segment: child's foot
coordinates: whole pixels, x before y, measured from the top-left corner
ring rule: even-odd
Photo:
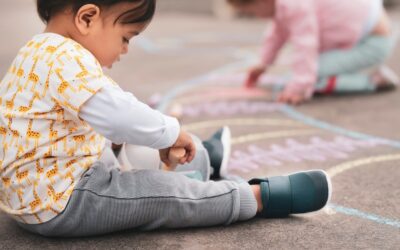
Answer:
[[[376,85],[376,90],[379,91],[389,91],[393,90],[399,86],[400,82],[400,80],[396,73],[388,67],[386,66],[381,66],[377,71],[372,74],[372,80]]]
[[[260,186],[263,208],[260,214],[264,217],[285,217],[291,214],[305,213],[319,210],[327,204],[330,198],[332,190],[330,179],[326,172],[319,170],[295,173],[287,176],[278,176],[261,179],[254,179],[249,182],[250,185],[254,185],[259,184]]]
[[[229,127],[226,126],[220,129],[207,140],[202,142],[205,148],[206,148],[209,154],[210,164],[213,170],[211,177],[211,179],[218,179],[227,176],[227,169],[228,161],[230,156],[231,148],[231,133]]]

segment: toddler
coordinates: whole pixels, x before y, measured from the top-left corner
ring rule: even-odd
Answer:
[[[160,228],[174,228],[224,225],[250,219],[257,215],[264,217],[281,217],[292,214],[316,211],[325,206],[331,193],[328,176],[321,170],[295,173],[290,175],[255,179],[248,182],[220,181],[209,181],[208,171],[197,171],[202,175],[192,176],[179,172],[145,168],[121,171],[122,167],[111,149],[111,142],[118,144],[145,146],[159,151],[158,161],[163,161],[166,165],[171,166],[170,152],[180,149],[185,151],[178,160],[182,170],[197,170],[213,168],[215,178],[225,174],[230,145],[230,133],[228,128],[219,129],[208,141],[201,142],[181,129],[177,120],[152,109],[135,98],[132,94],[125,92],[102,71],[102,67],[110,67],[128,52],[128,43],[148,26],[155,12],[156,0],[37,0],[38,13],[46,25],[45,32],[34,36],[19,52],[0,85],[0,142],[3,147],[0,151],[0,208],[26,230],[46,236],[69,237],[97,235],[128,229],[149,230]],[[138,166],[142,156],[130,158],[130,165]]]

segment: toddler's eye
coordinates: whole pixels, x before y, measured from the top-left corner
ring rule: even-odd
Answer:
[[[129,39],[128,39],[124,37],[123,38],[123,42],[129,44]]]

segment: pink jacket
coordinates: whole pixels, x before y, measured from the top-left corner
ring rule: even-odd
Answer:
[[[269,65],[274,62],[278,52],[285,42],[290,41],[293,47],[293,79],[288,86],[287,91],[293,91],[297,92],[306,90],[306,95],[311,96],[314,85],[317,79],[318,63],[319,54],[326,51],[336,49],[349,49],[359,42],[363,35],[367,32],[369,19],[373,18],[372,15],[374,6],[381,8],[381,0],[276,0],[276,10],[271,29],[266,38],[262,53],[263,62]],[[379,1],[378,5],[373,3],[373,1]]]

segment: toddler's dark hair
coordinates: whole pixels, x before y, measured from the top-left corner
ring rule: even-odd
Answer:
[[[119,22],[124,24],[141,23],[150,21],[153,17],[155,12],[156,6],[156,0],[37,0],[37,10],[40,17],[44,23],[48,23],[53,16],[62,11],[68,8],[72,8],[72,11],[75,13],[83,6],[87,4],[93,4],[98,6],[101,8],[107,8],[119,3],[125,2],[138,3],[138,6],[126,12],[121,14],[115,21],[115,23]]]

